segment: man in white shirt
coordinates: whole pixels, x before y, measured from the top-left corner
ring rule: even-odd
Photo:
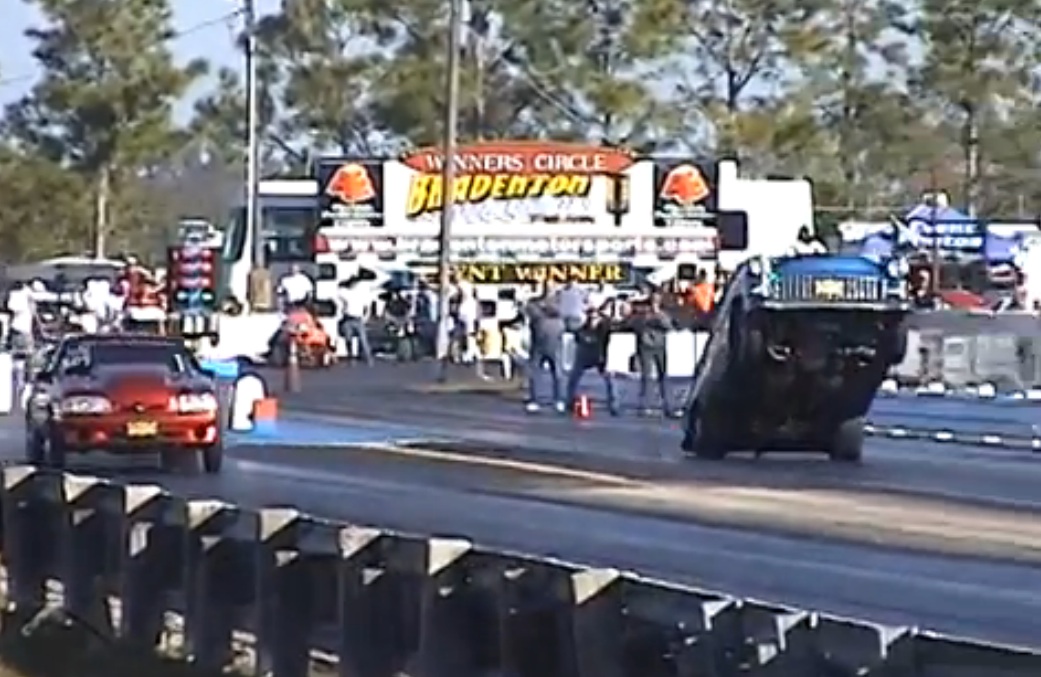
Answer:
[[[290,273],[281,279],[278,288],[278,292],[287,307],[297,306],[307,303],[313,296],[315,292],[315,284],[307,274],[302,271],[299,265],[293,264]]]
[[[10,343],[13,350],[17,352],[31,351],[33,343],[34,315],[35,306],[30,288],[24,284],[20,284],[9,292],[7,302],[7,308],[11,315],[11,338]]]
[[[88,313],[94,317],[93,325],[99,330],[108,325],[111,313],[110,301],[111,293],[111,285],[106,279],[88,279],[86,283],[83,298],[84,305]]]
[[[478,361],[477,339],[480,310],[480,305],[476,297],[476,292],[470,284],[461,282],[458,286],[458,300],[456,308],[457,335],[459,342],[461,361],[468,364]]]
[[[587,293],[580,285],[574,282],[570,282],[557,293],[556,302],[567,331],[574,332],[584,324],[587,302]]]
[[[346,344],[349,356],[359,357],[371,366],[374,361],[367,335],[366,320],[373,300],[370,290],[359,278],[353,277],[339,284],[337,291],[337,304],[340,317],[339,323],[339,331]],[[352,355],[352,342],[357,339],[359,355]]]

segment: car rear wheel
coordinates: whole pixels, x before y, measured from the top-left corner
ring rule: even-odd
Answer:
[[[860,416],[843,421],[834,434],[829,451],[829,455],[832,461],[846,463],[859,463],[862,459],[862,455],[864,440],[864,419]]]
[[[223,446],[221,442],[218,442],[200,451],[201,463],[204,473],[209,474],[217,474],[221,471],[223,460]]]
[[[695,410],[690,413],[689,423],[685,432],[682,446],[683,450],[702,460],[722,460],[726,455],[727,451],[717,433],[716,427],[709,422],[703,411]]]

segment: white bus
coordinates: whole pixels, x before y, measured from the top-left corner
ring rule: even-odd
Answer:
[[[275,283],[293,264],[314,265],[313,241],[318,211],[318,183],[311,178],[261,180],[259,184],[260,220],[267,266]],[[232,211],[225,233],[222,258],[223,268],[222,293],[244,303],[247,298],[249,273],[253,265],[253,235],[246,227],[245,200]]]

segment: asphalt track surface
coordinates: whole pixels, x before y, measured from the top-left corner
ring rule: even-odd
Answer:
[[[1007,643],[1041,647],[1041,457],[1029,454],[918,443],[871,441],[863,467],[841,467],[813,457],[736,458],[722,463],[692,463],[677,456],[679,434],[675,422],[599,416],[579,423],[549,413],[527,417],[516,403],[487,395],[414,392],[407,385],[429,377],[428,368],[380,366],[372,370],[354,367],[305,374],[305,393],[283,397],[287,415],[272,434],[236,438],[222,476],[165,475],[93,458],[73,469],[162,484],[177,492],[253,505],[291,505],[320,516],[426,534],[467,536],[484,545],[625,569],[746,596],[894,624],[909,625]],[[22,458],[20,426],[10,419],[0,427],[0,456],[8,461]]]

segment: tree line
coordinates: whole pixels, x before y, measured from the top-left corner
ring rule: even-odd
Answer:
[[[812,176],[823,219],[882,215],[929,189],[945,189],[957,203],[984,217],[1036,216],[1041,209],[1041,107],[1041,0],[550,0],[468,0],[460,56],[460,137],[464,140],[530,137],[617,144],[652,152],[738,157],[748,173]],[[0,235],[4,260],[25,259],[57,251],[90,251],[99,232],[107,250],[148,249],[179,214],[217,215],[238,190],[245,153],[245,97],[241,69],[219,66],[204,53],[187,60],[176,46],[186,31],[213,30],[213,39],[244,43],[240,11],[214,2],[215,22],[175,30],[170,0],[25,0],[43,19],[27,32],[40,73],[23,96],[4,108],[0,122]],[[443,131],[448,0],[283,0],[280,12],[259,18],[256,27],[264,167],[269,173],[301,172],[315,153],[385,154],[440,141]],[[196,97],[189,116],[175,114],[189,95]],[[0,66],[0,83],[21,78]]]

